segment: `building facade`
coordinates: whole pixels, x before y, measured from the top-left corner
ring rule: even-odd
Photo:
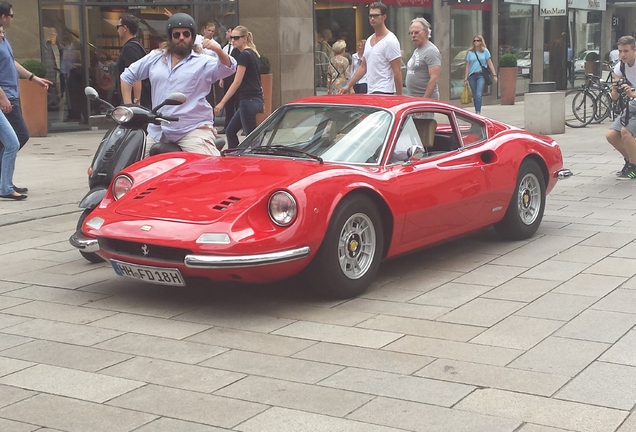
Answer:
[[[338,39],[345,40],[349,54],[355,52],[357,42],[373,33],[368,21],[368,0],[188,0],[184,1],[21,0],[12,2],[15,16],[12,28],[7,32],[18,61],[41,59],[47,68],[47,77],[56,84],[49,91],[49,111],[50,131],[87,127],[89,115],[102,111],[101,106],[90,106],[83,94],[84,85],[92,85],[106,99],[111,97],[114,85],[113,67],[121,46],[115,27],[123,13],[132,13],[140,18],[139,37],[147,50],[156,48],[165,38],[165,10],[190,13],[201,27],[210,21],[216,24],[216,40],[225,44],[225,28],[240,24],[251,29],[260,53],[270,60],[274,77],[273,107],[306,95],[325,93],[323,70],[329,59],[320,47],[321,42],[331,45]],[[387,26],[401,41],[404,65],[414,50],[408,34],[409,24],[414,17],[425,17],[432,25],[432,40],[442,53],[442,75],[439,83],[441,99],[457,103],[463,86],[464,58],[475,34],[483,34],[496,66],[499,57],[506,53],[513,53],[518,59],[517,95],[523,96],[530,82],[555,81],[559,90],[580,84],[587,62],[596,59],[596,70],[603,72],[602,63],[617,37],[636,32],[636,3],[632,1],[612,3],[608,0],[383,0],[388,7]],[[499,95],[497,86],[491,86],[483,97],[486,104],[497,103]],[[591,63],[587,63],[589,71],[595,71]]]

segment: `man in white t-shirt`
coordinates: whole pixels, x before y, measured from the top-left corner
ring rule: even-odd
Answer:
[[[624,76],[630,83],[622,83],[620,90],[620,97],[629,96],[629,102],[621,114],[612,124],[606,134],[607,141],[620,152],[626,164],[618,174],[618,180],[636,180],[636,138],[636,101],[634,101],[636,94],[633,87],[636,83],[636,40],[631,36],[622,36],[617,42],[620,61],[614,66],[615,82],[612,87],[611,97],[615,101],[619,96],[619,91],[617,83]],[[624,63],[624,74],[620,69]]]
[[[369,15],[370,24],[374,29],[374,34],[366,40],[362,62],[346,86],[341,89],[340,93],[350,93],[351,88],[366,74],[368,94],[402,94],[401,55],[400,43],[396,36],[385,25],[387,10],[386,4],[375,2],[369,5]]]

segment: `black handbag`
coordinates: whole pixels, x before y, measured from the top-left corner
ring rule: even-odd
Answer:
[[[475,50],[475,55],[480,65],[482,70],[482,74],[484,78],[486,86],[487,85],[492,85],[492,77],[490,69],[482,64],[478,56],[477,57],[477,53]]]

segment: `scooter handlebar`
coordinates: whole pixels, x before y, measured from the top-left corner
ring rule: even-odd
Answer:
[[[164,120],[170,122],[174,121],[175,122],[179,121],[179,117],[171,116],[163,116],[162,115],[161,120]]]

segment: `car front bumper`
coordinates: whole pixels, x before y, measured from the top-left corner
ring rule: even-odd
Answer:
[[[245,268],[277,264],[304,258],[308,256],[311,250],[309,246],[305,246],[294,249],[261,254],[243,255],[208,255],[192,254],[186,255],[183,263],[187,268],[196,269],[218,269]],[[100,248],[97,239],[86,238],[78,231],[73,234],[69,239],[70,244],[82,252],[91,253],[99,252]]]

